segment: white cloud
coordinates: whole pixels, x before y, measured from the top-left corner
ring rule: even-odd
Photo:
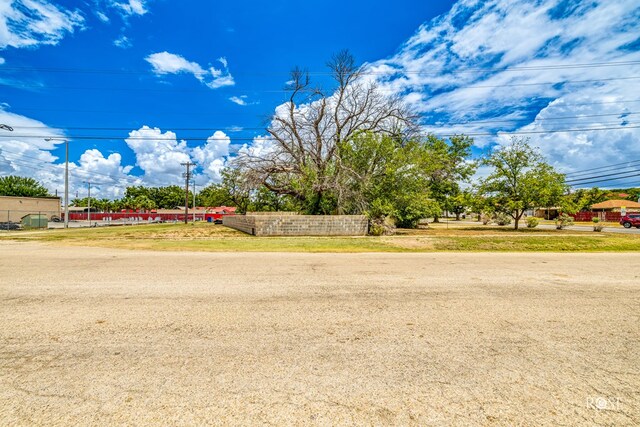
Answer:
[[[204,171],[206,178],[199,181],[204,182],[210,181],[219,182],[222,180],[221,173],[225,166],[228,157],[230,153],[229,149],[231,142],[230,138],[222,131],[216,131],[212,136],[208,138],[206,144],[194,148],[192,152],[194,160],[198,167]]]
[[[377,79],[382,89],[393,94],[400,94],[425,120],[424,130],[438,134],[465,133],[491,133],[499,131],[546,132],[572,128],[607,127],[622,127],[625,122],[638,123],[637,117],[620,118],[615,116],[571,118],[577,116],[638,111],[640,104],[626,102],[639,97],[631,95],[640,92],[640,80],[606,80],[640,76],[640,65],[584,67],[579,64],[589,64],[640,61],[640,50],[626,47],[637,43],[640,7],[636,0],[622,0],[614,2],[591,2],[544,0],[535,3],[525,0],[460,0],[447,14],[424,24],[391,58],[367,64],[372,79]],[[582,169],[620,162],[640,154],[631,141],[640,139],[640,129],[627,128],[608,131],[530,134],[532,144],[538,145],[551,162],[563,170]],[[499,137],[475,137],[478,147],[504,142],[508,137],[504,135]],[[602,80],[593,82],[571,83],[585,80]],[[555,120],[559,117],[570,117],[566,120]]]
[[[130,48],[132,45],[131,40],[130,42],[129,38],[124,35],[122,35],[122,36],[115,40],[114,40],[113,44],[117,47],[124,49]]]
[[[8,47],[20,48],[29,47],[35,47],[42,44],[49,45],[55,45],[68,33],[73,33],[76,28],[83,29],[84,18],[79,10],[70,10],[57,6],[46,0],[19,0],[9,1],[5,0],[0,2],[0,49]]]
[[[245,95],[241,95],[243,96],[233,96],[229,98],[230,101],[236,104],[241,106],[245,106],[248,105],[246,100],[247,96]]]
[[[6,62],[4,58],[0,57],[0,65],[2,65]]]
[[[222,70],[211,67],[207,70],[195,62],[191,62],[179,55],[173,54],[166,51],[152,54],[144,59],[151,64],[153,68],[153,72],[158,75],[175,74],[187,73],[192,75],[201,82],[210,88],[215,89],[226,86],[233,86],[235,82],[227,67],[227,60],[221,57],[219,60],[225,68]]]
[[[62,148],[65,136],[62,130],[50,127],[39,121],[0,109],[0,123],[10,124],[14,128],[14,132],[2,132],[0,139],[0,169],[3,173],[31,177],[38,180],[52,193],[58,192],[61,197],[64,187],[64,159],[53,155],[51,151]],[[70,196],[74,197],[76,192],[81,192],[85,186],[82,181],[90,180],[97,185],[91,196],[112,198],[121,196],[127,185],[135,185],[139,180],[128,175],[133,166],[121,166],[122,159],[120,153],[113,153],[106,157],[97,149],[91,149],[82,154],[77,163],[71,161],[69,165]],[[37,134],[43,136],[37,138],[30,136],[34,134],[33,128],[37,128]],[[48,141],[44,138],[54,138]],[[69,144],[75,144],[72,140]]]
[[[111,5],[121,10],[122,14],[126,16],[135,15],[139,15],[141,16],[147,13],[148,11],[146,7],[145,1],[141,0],[128,0],[127,2],[113,1],[112,0]]]
[[[103,12],[101,11],[95,11],[96,16],[103,22],[106,23],[110,21],[109,17]]]
[[[181,164],[191,161],[189,150],[185,141],[178,141],[175,133],[171,131],[163,132],[158,128],[152,128],[144,126],[138,130],[131,131],[125,141],[136,157],[136,165],[145,172],[143,178],[147,185],[171,185],[180,182],[184,168]]]

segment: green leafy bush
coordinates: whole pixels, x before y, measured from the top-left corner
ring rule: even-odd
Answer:
[[[591,218],[594,225],[593,226],[593,231],[596,232],[600,232],[603,230],[604,226],[603,224],[600,224],[600,218],[596,217]]]
[[[574,221],[572,217],[565,213],[562,213],[555,219],[556,229],[561,230],[568,226],[573,225]]]
[[[539,224],[539,219],[536,217],[531,216],[526,218],[526,224],[527,228],[534,228],[538,226]]]
[[[501,226],[505,226],[511,224],[512,220],[511,216],[507,214],[503,213],[498,213],[495,218],[494,221],[497,225]]]

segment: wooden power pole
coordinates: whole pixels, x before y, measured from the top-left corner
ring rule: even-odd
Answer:
[[[186,225],[188,222],[188,211],[189,203],[188,199],[189,187],[189,183],[191,176],[191,172],[190,170],[191,166],[195,166],[195,164],[190,162],[185,162],[187,163],[181,163],[181,165],[186,167],[186,172],[183,176],[185,177],[185,212],[184,221]]]

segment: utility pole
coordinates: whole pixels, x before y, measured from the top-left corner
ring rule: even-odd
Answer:
[[[89,181],[85,181],[86,184],[88,184],[88,217],[89,227],[91,227],[91,191],[90,193],[91,187],[91,182]]]
[[[191,173],[190,170],[191,166],[195,166],[195,164],[190,162],[185,162],[187,163],[181,163],[181,165],[186,167],[186,173],[182,174],[185,179],[185,214],[184,221],[186,225],[188,222],[188,209],[189,205],[188,201],[189,185],[189,181],[191,177]]]
[[[196,220],[196,186],[195,177],[193,180],[193,221],[195,224]]]
[[[65,161],[64,190],[64,228],[68,228],[69,224],[69,211],[68,207],[69,203],[69,175],[68,171],[69,163],[69,140],[62,138],[51,137],[49,138],[45,138],[45,141],[55,141],[53,140],[61,141],[65,143]]]

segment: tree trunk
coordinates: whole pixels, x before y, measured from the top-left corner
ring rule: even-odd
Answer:
[[[458,212],[456,212],[456,221],[460,221],[460,213]]]
[[[516,211],[516,214],[514,218],[515,230],[518,230],[519,225],[519,221],[524,213],[524,209],[522,212],[518,213],[517,209]]]
[[[439,217],[438,215],[434,215],[433,223],[439,223],[440,221],[439,222]]]

